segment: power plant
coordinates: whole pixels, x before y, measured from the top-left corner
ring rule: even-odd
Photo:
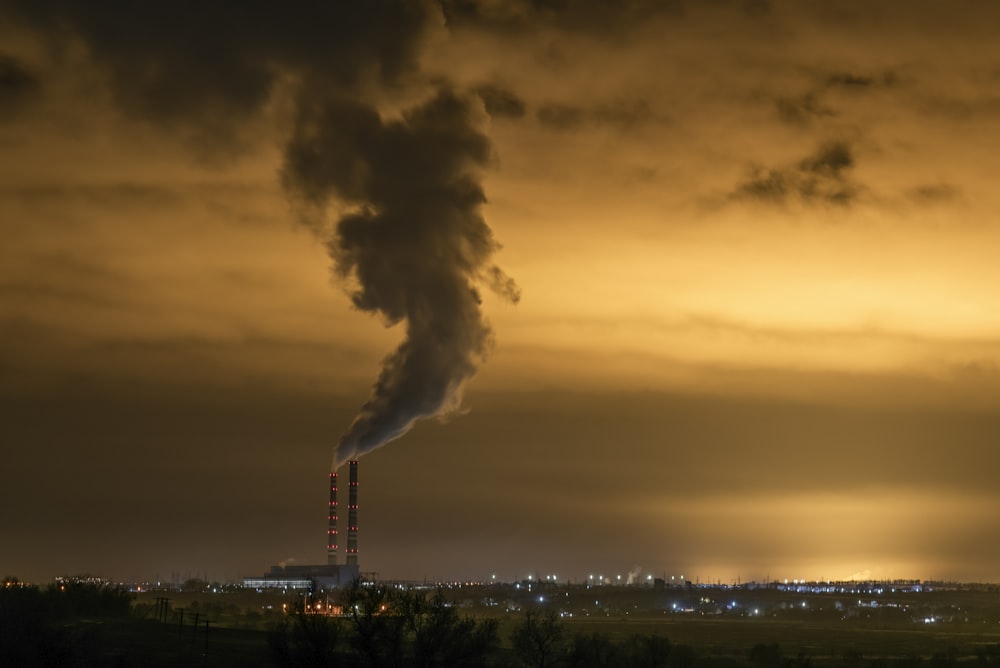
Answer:
[[[260,588],[305,589],[315,591],[332,589],[348,584],[360,576],[358,560],[358,460],[350,460],[349,465],[348,533],[345,564],[337,564],[338,540],[338,475],[336,470],[330,472],[327,535],[327,564],[309,565],[289,564],[272,566],[265,575],[258,577],[247,577],[242,580],[245,587]]]

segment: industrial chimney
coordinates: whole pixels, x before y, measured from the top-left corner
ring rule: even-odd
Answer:
[[[328,530],[328,565],[336,565],[338,544],[338,533],[337,529],[338,519],[338,512],[337,495],[338,491],[337,482],[337,473],[334,471],[330,473],[330,488],[328,518],[329,523]]]
[[[346,562],[349,566],[358,564],[357,528],[357,519],[358,501],[357,497],[358,483],[358,460],[351,460],[349,463],[349,503],[348,532],[347,553]]]

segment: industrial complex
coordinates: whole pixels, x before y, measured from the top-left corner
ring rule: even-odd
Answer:
[[[261,576],[243,578],[244,587],[263,589],[273,588],[318,591],[331,590],[350,583],[360,576],[358,556],[358,460],[350,460],[349,466],[348,533],[345,564],[337,564],[338,540],[338,475],[336,470],[329,472],[329,496],[327,542],[327,564],[301,565],[295,564],[271,566],[268,572]]]

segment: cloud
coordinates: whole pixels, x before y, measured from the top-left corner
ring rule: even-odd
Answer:
[[[526,103],[511,90],[502,86],[494,84],[484,84],[475,88],[475,92],[482,99],[488,114],[494,118],[509,118],[514,119],[523,117],[526,112]]]
[[[814,121],[841,116],[842,112],[827,99],[834,93],[869,93],[881,88],[885,88],[897,85],[900,81],[898,75],[889,69],[879,74],[860,74],[847,71],[839,71],[815,75],[814,81],[807,91],[798,95],[780,95],[774,98],[774,103],[779,119],[786,124],[796,126],[805,126]]]
[[[921,204],[930,204],[954,202],[961,197],[961,193],[959,189],[953,185],[946,183],[939,183],[935,184],[925,184],[914,187],[906,191],[907,197],[916,203]]]
[[[19,60],[11,55],[0,53],[0,118],[8,117],[18,111],[41,87],[40,81],[37,74]]]
[[[104,69],[115,101],[132,116],[178,130],[197,141],[222,146],[231,141],[245,123],[262,110],[285,77],[307,74],[311,82],[355,91],[368,80],[391,85],[416,71],[415,55],[438,10],[431,2],[393,0],[359,3],[306,3],[281,11],[264,2],[243,3],[237,12],[228,6],[184,2],[165,5],[123,5],[113,2],[78,3],[45,0],[10,3],[12,17],[28,25],[56,45],[76,36],[84,41],[92,58]]]
[[[796,97],[777,97],[774,103],[779,117],[784,123],[799,126],[804,126],[818,118],[835,116],[836,112],[831,108],[823,105],[820,101],[818,94],[812,92]]]
[[[856,199],[859,187],[849,179],[849,173],[856,163],[851,146],[843,141],[831,141],[823,144],[813,153],[794,164],[781,168],[752,167],[750,178],[738,186],[730,195],[735,199],[754,200],[775,204],[785,204],[796,200],[806,204],[824,203],[842,206],[848,205]]]
[[[586,112],[580,107],[571,105],[550,103],[540,107],[537,112],[537,118],[544,125],[561,130],[570,130],[579,128],[583,123],[586,117]]]
[[[638,99],[633,101],[626,101],[597,105],[590,107],[557,103],[547,103],[539,107],[536,113],[538,120],[545,126],[558,130],[576,130],[586,125],[595,126],[609,126],[624,131],[631,129],[638,125],[659,118],[647,100]]]
[[[641,26],[644,22],[659,16],[675,16],[683,13],[685,3],[681,1],[629,0],[625,2],[608,3],[597,0],[572,1],[558,0],[442,0],[442,7],[449,24],[458,26],[471,25],[494,30],[511,32],[553,27],[570,32],[592,34],[608,39],[616,39],[620,30]],[[745,6],[762,4],[757,2],[744,2]]]
[[[861,89],[873,86],[874,80],[869,76],[846,73],[836,73],[828,76],[825,83],[827,87],[840,87]]]
[[[18,59],[8,54],[0,53],[0,91],[6,95],[35,87],[39,83],[36,75]]]
[[[814,154],[809,156],[799,163],[799,168],[804,172],[840,180],[844,171],[854,166],[854,159],[850,148],[845,142],[836,141],[826,143]]]

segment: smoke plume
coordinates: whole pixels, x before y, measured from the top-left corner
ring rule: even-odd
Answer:
[[[457,407],[463,385],[474,373],[491,342],[491,331],[482,316],[476,284],[484,283],[515,302],[519,297],[516,285],[489,259],[499,247],[480,211],[486,199],[478,175],[491,158],[491,145],[482,128],[485,117],[480,99],[442,86],[429,100],[404,112],[400,119],[383,120],[374,108],[338,96],[302,104],[294,136],[287,147],[283,177],[286,188],[311,208],[323,208],[332,198],[355,208],[339,219],[329,249],[337,274],[354,284],[350,295],[356,308],[381,315],[388,326],[405,322],[405,337],[397,349],[386,357],[371,394],[335,449],[334,466],[357,457],[405,433],[417,419],[439,415]]]
[[[293,91],[294,121],[285,150],[282,180],[293,201],[321,214],[330,203],[354,208],[336,222],[336,234],[328,244],[336,272],[350,284],[355,307],[381,316],[387,324],[405,323],[405,339],[385,360],[371,395],[336,448],[335,462],[356,457],[404,433],[418,418],[439,415],[458,406],[462,388],[488,349],[492,333],[482,317],[476,285],[483,284],[516,302],[517,285],[489,260],[498,247],[480,211],[485,199],[479,175],[491,158],[483,94],[497,107],[497,92],[463,93],[420,71],[420,51],[429,33],[445,24],[441,6],[431,0],[368,0],[364,2],[294,3],[290,6],[252,1],[236,5],[188,2],[170,3],[71,2],[64,0],[13,0],[0,14],[19,21],[54,46],[80,39],[109,87],[110,97],[126,114],[166,129],[195,144],[199,151],[225,151],[277,95]],[[402,89],[426,100],[395,119],[382,118],[375,100]],[[517,98],[508,94],[507,113],[515,113]],[[7,79],[21,81],[20,69]],[[15,72],[9,58],[0,64]]]

